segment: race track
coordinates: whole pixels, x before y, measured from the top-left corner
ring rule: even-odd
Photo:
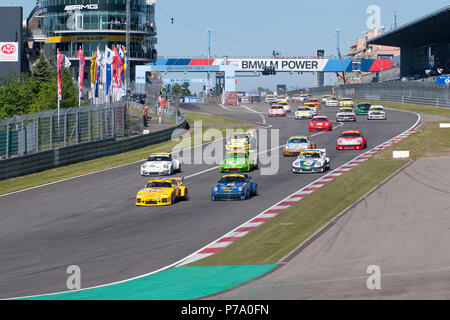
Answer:
[[[218,169],[202,172],[216,165],[194,164],[184,164],[181,176],[187,177],[185,182],[189,189],[190,200],[166,207],[137,208],[134,204],[136,193],[149,180],[138,175],[139,164],[132,164],[50,185],[0,197],[0,298],[14,297],[65,291],[67,278],[66,269],[69,265],[77,265],[81,268],[82,288],[114,282],[145,274],[176,262],[223,235],[302,187],[319,178],[321,174],[303,175],[294,175],[290,168],[294,158],[285,158],[281,156],[279,173],[274,176],[262,176],[259,169],[250,174],[258,184],[259,196],[243,202],[211,202],[210,190],[220,176]],[[333,131],[314,136],[312,140],[321,148],[326,148],[334,169],[364,151],[335,151],[335,140],[343,129],[361,129],[368,139],[368,148],[374,147],[410,128],[417,120],[417,115],[388,109],[388,121],[368,121],[361,115],[356,123],[347,123]],[[245,104],[249,109],[242,106],[238,107],[203,105],[184,106],[184,110],[199,112],[262,122],[261,112],[273,129],[280,129],[280,146],[292,135],[307,135],[307,120],[297,121],[292,117],[266,119],[267,106],[263,104]],[[321,111],[335,120],[335,107]],[[278,147],[269,145],[269,149]],[[278,148],[272,152],[281,152]]]

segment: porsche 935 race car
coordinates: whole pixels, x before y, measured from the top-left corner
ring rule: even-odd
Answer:
[[[311,149],[313,150],[308,150],[301,152],[297,159],[293,162],[292,167],[292,171],[295,173],[305,173],[324,172],[330,169],[330,159],[326,155],[326,149]]]
[[[247,150],[251,149],[254,145],[255,141],[255,133],[252,131],[248,131],[238,130],[232,135],[226,139],[226,143],[225,148],[228,151],[232,151],[237,149],[242,150]]]
[[[171,175],[178,172],[181,172],[181,164],[179,160],[173,158],[170,153],[162,153],[160,154],[153,154],[149,157],[145,163],[141,165],[140,172],[141,176],[148,176],[153,174],[166,175]]]
[[[307,137],[303,136],[293,136],[295,137],[290,137],[283,148],[283,155],[286,156],[298,155],[299,154],[303,151],[309,149],[314,149],[316,148],[316,144],[312,142],[310,137],[308,135]]]
[[[369,103],[365,102],[362,102],[357,105],[356,112],[357,115],[367,115],[369,110],[371,106]]]
[[[257,184],[246,174],[225,174],[211,190],[211,197],[212,201],[231,200],[244,200],[249,199],[253,196],[257,194]]]
[[[268,112],[268,116],[271,117],[278,117],[276,116],[282,117],[286,117],[286,111],[284,107],[282,105],[276,104],[277,105],[272,105]]]
[[[249,172],[254,169],[258,169],[258,158],[254,150],[243,150],[235,149],[237,150],[227,152],[227,153],[224,159],[220,164],[219,169],[220,172],[245,172],[243,171]]]
[[[304,107],[309,107],[312,115],[313,116],[317,115],[317,111],[316,104],[314,103],[308,103],[308,102],[303,104]]]
[[[336,142],[336,149],[339,150],[344,150],[351,149],[356,150],[363,149],[367,147],[367,139],[363,136],[361,132],[356,130],[351,130],[349,131],[344,131],[339,137]]]
[[[299,106],[297,109],[296,113],[295,111],[295,118],[296,120],[307,119],[311,119],[313,115],[312,111],[311,111],[310,107],[306,106]]]
[[[161,206],[174,204],[177,200],[186,200],[188,196],[188,188],[184,185],[183,178],[175,177],[173,178],[166,178],[156,179],[148,181],[144,189],[140,190],[137,194],[136,199],[136,206]]]

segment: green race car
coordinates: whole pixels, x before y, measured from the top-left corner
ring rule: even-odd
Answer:
[[[223,173],[228,172],[248,172],[254,169],[258,169],[258,158],[253,150],[237,150],[228,152],[227,153],[224,159],[221,163],[219,167],[219,171]]]
[[[362,102],[357,105],[356,114],[357,115],[367,115],[369,111],[371,105],[370,104],[366,102]]]

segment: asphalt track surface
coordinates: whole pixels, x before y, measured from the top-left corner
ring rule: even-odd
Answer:
[[[215,202],[210,201],[210,190],[220,177],[218,169],[202,172],[217,165],[184,164],[181,176],[187,177],[185,182],[189,189],[189,200],[166,207],[135,207],[136,192],[143,187],[148,179],[139,175],[139,164],[133,164],[1,197],[0,199],[0,298],[17,297],[66,291],[67,267],[74,264],[81,268],[81,287],[85,288],[124,280],[154,271],[177,262],[238,226],[302,187],[319,178],[321,174],[296,175],[291,172],[291,165],[294,159],[281,157],[277,175],[260,175],[261,169],[250,173],[258,184],[259,195],[247,201]],[[312,137],[318,147],[327,149],[333,169],[365,151],[335,151],[335,140],[343,129],[361,129],[368,139],[368,148],[376,146],[410,128],[418,120],[416,115],[389,109],[387,121],[369,121],[363,116],[355,123],[345,123],[341,128]],[[260,111],[273,129],[280,129],[280,146],[291,136],[311,134],[307,131],[307,120],[296,120],[292,117],[282,118],[267,118],[267,106],[263,104],[245,104],[249,108],[205,105],[184,106],[184,110],[207,113],[259,122],[264,121],[260,114],[248,109]],[[323,108],[321,112],[329,115],[334,121],[336,108]],[[281,152],[277,145],[269,145],[269,149],[276,148],[272,152]]]
[[[421,159],[411,164],[350,210],[333,226],[281,268],[258,280],[213,297],[213,299],[249,299],[253,300],[270,299],[295,300],[302,299],[450,299],[450,252],[447,247],[450,242],[450,217],[449,213],[450,177],[450,158]],[[379,265],[381,278],[380,289],[367,289],[366,282],[369,276],[366,269],[371,265]]]

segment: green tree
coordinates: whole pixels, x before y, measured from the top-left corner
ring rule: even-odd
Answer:
[[[183,82],[185,83],[182,83],[181,87],[182,91],[182,95],[185,97],[187,96],[191,96],[192,94],[189,88],[190,84],[187,82]]]
[[[183,91],[182,87],[178,84],[174,84],[176,85],[173,85],[172,89],[172,93],[175,95],[183,95]]]
[[[2,118],[29,113],[30,106],[34,99],[36,94],[36,90],[37,86],[34,80],[26,74],[22,74],[20,82],[18,74],[11,73],[5,78],[1,79],[0,84],[0,117]]]
[[[52,74],[56,69],[56,67],[50,65],[50,64],[47,60],[43,54],[41,54],[39,59],[36,63],[32,72],[32,77],[38,81],[42,82],[46,82],[51,81]]]

